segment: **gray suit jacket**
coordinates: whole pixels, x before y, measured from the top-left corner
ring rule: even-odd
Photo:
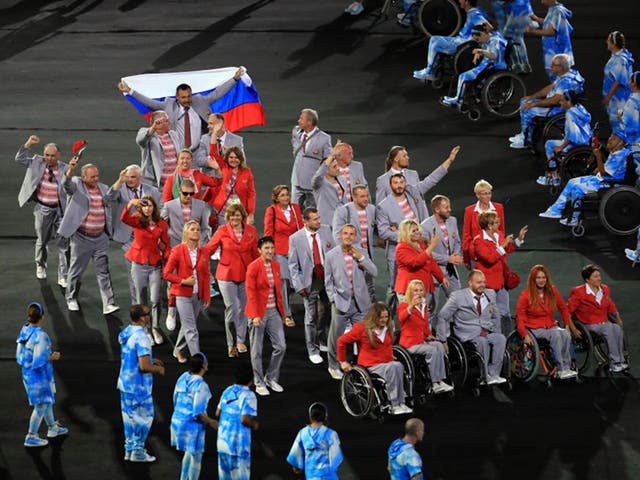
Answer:
[[[364,169],[362,163],[358,161],[354,161],[349,165],[350,175],[350,183],[351,189],[357,185],[361,185],[368,186],[368,184],[364,174]]]
[[[213,169],[209,168],[206,160],[209,155],[210,150],[211,134],[207,133],[202,135],[200,139],[199,145],[193,156],[193,163],[194,167],[201,168],[203,172],[209,175],[212,175]],[[232,133],[228,131],[226,131],[223,144],[223,148],[227,148],[236,146],[242,149],[245,154],[245,161],[246,159],[246,153],[244,150],[243,137]]]
[[[452,323],[452,327],[456,336],[463,342],[478,337],[483,329],[493,333],[501,333],[500,315],[496,303],[496,295],[492,290],[486,289],[482,294],[489,300],[489,304],[483,309],[481,315],[477,314],[476,306],[472,291],[468,288],[452,292],[445,304],[438,314],[437,323],[437,339],[444,342],[447,338],[448,328],[448,324]]]
[[[331,140],[330,135],[318,129],[308,138],[304,152],[301,147],[303,132],[297,125],[292,131],[291,141],[294,159],[291,181],[292,186],[308,190],[312,189],[311,179],[317,171],[323,159],[329,155],[332,149]]]
[[[387,244],[397,245],[399,232],[397,228],[394,230],[389,229],[392,225],[399,227],[400,222],[405,219],[405,215],[394,197],[391,195],[383,199],[376,207],[376,220],[378,228],[378,233],[381,238],[387,241]],[[419,224],[426,219],[428,215],[425,204],[418,190],[411,185],[407,185],[405,192],[408,202],[412,210],[416,215]]]
[[[136,138],[136,142],[139,146],[141,151],[141,165],[144,183],[160,188],[160,183],[161,175],[164,163],[164,152],[160,141],[158,137],[155,133],[150,136],[148,135],[149,127],[144,127],[138,130]],[[176,150],[176,155],[178,154],[183,145],[182,140],[176,131],[170,130],[168,133],[173,143]]]
[[[292,285],[296,292],[310,288],[313,280],[313,271],[314,263],[312,250],[307,239],[306,229],[302,228],[289,237],[289,244],[288,267]],[[334,248],[335,244],[332,237],[330,227],[326,225],[321,225],[317,237],[320,241],[320,249],[326,264],[326,256],[328,251]]]
[[[353,273],[353,286],[349,280],[341,245],[338,245],[328,252],[325,258],[325,287],[329,300],[334,303],[337,309],[342,312],[348,311],[352,300],[354,300],[361,312],[366,312],[371,305],[371,299],[365,278],[364,271],[366,271],[373,276],[377,276],[377,269],[372,260],[363,254],[363,261],[360,265],[354,258]]]
[[[15,157],[15,161],[27,169],[18,197],[19,206],[23,207],[28,201],[33,199],[46,168],[46,164],[42,155],[37,155],[29,156],[30,150],[21,145]],[[58,162],[58,172],[56,178],[58,185],[58,195],[62,212],[66,207],[67,197],[63,189],[64,175],[69,165],[63,162]]]
[[[232,78],[218,86],[215,90],[207,95],[193,94],[191,107],[206,124],[210,112],[210,105],[218,99],[225,95],[231,88],[235,86],[236,81]],[[171,125],[174,126],[178,120],[181,112],[180,106],[175,98],[169,97],[163,101],[159,101],[149,98],[134,90],[129,93],[137,100],[153,110],[164,110],[168,115]]]
[[[356,227],[357,241],[358,245],[361,245],[362,239],[359,222],[359,218],[358,213],[353,202],[350,202],[345,205],[338,207],[334,213],[333,222],[333,234],[337,244],[340,242],[339,235],[340,229],[347,224],[351,224]],[[367,253],[369,258],[373,259],[374,239],[374,228],[376,224],[376,218],[375,207],[369,203],[365,209],[367,216],[368,232],[367,244],[368,248]]]
[[[390,184],[391,171],[387,171],[376,179],[376,195],[375,199],[377,205],[386,197],[392,193],[391,191]],[[407,185],[415,185],[420,182],[419,173],[415,170],[406,168],[403,173],[405,177]]]
[[[449,238],[449,249],[447,249],[442,236],[442,231],[433,215],[421,222],[421,228],[424,236],[428,242],[430,242],[434,229],[440,240],[432,252],[433,257],[439,265],[445,274],[448,261],[448,257],[453,254],[457,253],[462,255],[462,246],[457,224],[456,218],[451,216],[444,222],[447,229]],[[452,265],[454,269],[456,268]]]
[[[62,237],[69,238],[76,232],[89,213],[90,203],[90,197],[86,187],[79,176],[67,177],[65,175],[63,185],[64,189],[68,196],[66,208],[57,233]],[[113,232],[112,225],[112,211],[110,202],[114,201],[117,192],[109,192],[109,187],[99,182],[98,187],[101,193],[105,210],[106,222],[105,231],[110,238]]]
[[[182,242],[182,233],[185,222],[182,213],[182,209],[179,198],[165,202],[161,212],[161,217],[169,223],[169,232],[170,247],[174,247]],[[209,239],[209,208],[206,202],[196,199],[192,199],[190,220],[197,220],[200,222],[201,234],[201,245],[205,245]]]
[[[136,198],[131,190],[123,183],[119,189],[115,190],[110,186],[107,195],[116,203],[115,207],[114,230],[112,239],[121,244],[125,244],[131,240],[133,235],[131,227],[123,223],[120,219],[123,210],[131,199]],[[151,196],[159,208],[162,209],[161,195],[160,191],[153,186],[149,185],[141,184],[142,196]]]
[[[338,190],[325,176],[328,170],[327,165],[323,162],[318,169],[312,179],[312,188],[318,211],[321,217],[321,221],[328,225],[332,224],[334,212],[338,207],[347,203],[346,190],[346,179],[341,176],[335,177],[342,189],[342,195],[338,197]]]

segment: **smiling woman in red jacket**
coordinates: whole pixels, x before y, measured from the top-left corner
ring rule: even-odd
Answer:
[[[571,331],[574,336],[579,335],[571,320],[568,308],[560,293],[553,284],[548,269],[543,265],[534,265],[530,270],[526,287],[520,295],[517,305],[516,321],[517,329],[525,344],[534,345],[529,333],[529,329],[536,339],[543,339],[549,342],[557,362],[557,376],[561,379],[567,379],[575,377],[577,373],[571,369],[571,335],[567,329]],[[561,329],[554,317],[556,309],[560,314],[566,328]]]
[[[220,248],[221,252],[215,276],[225,305],[225,330],[228,349],[228,354],[230,358],[238,357],[238,353],[243,353],[247,351],[246,344],[247,318],[242,314],[246,303],[245,280],[246,272],[249,264],[258,257],[258,238],[256,228],[246,223],[247,214],[242,205],[236,203],[229,206],[226,210],[226,217],[227,223],[219,227],[205,248],[211,255]]]
[[[283,301],[286,318],[292,318],[288,292],[290,277],[288,267],[289,237],[299,230],[304,226],[302,215],[299,205],[291,202],[291,195],[288,186],[284,185],[278,185],[272,189],[272,199],[273,205],[266,208],[264,219],[264,235],[273,237],[275,244],[275,258],[280,265],[281,272]]]
[[[187,359],[182,352],[185,346],[188,347],[190,355],[200,352],[199,335],[196,324],[201,308],[208,308],[210,300],[210,270],[209,266],[210,256],[206,248],[199,248],[201,235],[199,221],[191,220],[183,226],[183,242],[173,248],[163,271],[164,278],[171,283],[170,293],[176,297],[176,305],[180,318],[181,325],[173,354],[180,363],[185,363]]]
[[[358,347],[358,365],[377,375],[381,376],[386,382],[387,393],[392,407],[392,414],[396,415],[409,413],[413,410],[404,404],[405,395],[403,381],[404,369],[401,363],[394,360],[393,351],[393,323],[388,305],[378,302],[371,306],[363,321],[359,322],[349,331],[338,338],[337,347],[337,358],[343,371],[348,372],[352,369],[352,365],[347,361],[347,347],[355,343]]]
[[[189,180],[193,182],[195,186],[195,194],[194,198],[201,199],[203,195],[203,185],[209,187],[206,193],[213,196],[218,190],[221,183],[219,179],[211,177],[200,171],[192,169],[192,152],[188,149],[184,149],[179,152],[177,160],[177,166],[175,172],[168,177],[163,188],[162,197],[162,202],[165,203],[173,199],[180,197],[180,187],[183,180]]]
[[[137,296],[136,303],[144,305],[148,305],[147,294],[149,294],[151,307],[152,324],[151,331],[153,339],[156,344],[163,344],[164,338],[158,325],[162,307],[162,262],[168,259],[170,251],[167,222],[160,217],[160,212],[154,200],[150,196],[146,196],[141,199],[132,199],[123,210],[121,216],[121,221],[132,227],[134,238],[132,243],[125,255],[126,259],[132,262],[131,273]],[[135,207],[138,211],[136,214],[130,211]]]

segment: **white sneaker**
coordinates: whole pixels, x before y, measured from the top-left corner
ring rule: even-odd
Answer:
[[[59,286],[65,289],[68,287],[68,283],[65,277],[60,277],[62,278],[59,278],[57,283],[58,283]]]
[[[275,392],[280,393],[284,391],[284,388],[277,382],[273,380],[267,379],[266,377],[265,382],[268,388],[269,388]]]
[[[106,315],[112,314],[120,309],[120,307],[114,304],[108,304],[110,305],[106,305],[103,309],[103,314]]]
[[[556,219],[561,219],[563,215],[555,213],[549,210],[544,211],[546,212],[541,212],[539,215],[539,217],[545,218]]]
[[[575,378],[578,374],[575,370],[566,369],[558,372],[558,378],[562,380],[571,379],[571,378]]]
[[[328,368],[328,371],[330,375],[333,379],[340,380],[342,379],[344,375],[343,374],[340,370],[331,368]]]
[[[539,176],[537,180],[536,181],[537,184],[544,186],[551,186],[549,185],[559,186],[560,184],[560,179],[559,177]]]
[[[432,81],[435,79],[435,75],[427,73],[427,68],[423,68],[425,69],[413,71],[413,78],[423,81],[428,81],[426,80]]]
[[[131,451],[125,451],[124,460],[126,461],[130,461],[131,457]]]
[[[624,371],[629,368],[628,367],[621,363],[616,363],[610,366],[610,371],[613,373],[619,373]]]
[[[403,403],[392,408],[391,413],[393,414],[391,415],[396,415],[409,414],[413,412],[413,410],[409,407]]]
[[[524,136],[521,131],[515,135],[511,137],[509,137],[509,141],[510,143],[521,142],[523,143],[524,141]]]
[[[564,219],[559,220],[559,223],[568,227],[572,227],[577,226],[579,221],[577,217],[572,217],[571,219],[567,218],[562,218]]]
[[[487,381],[487,385],[495,385],[505,383],[508,381],[506,379],[498,375],[496,376],[488,376]]]
[[[37,265],[36,270],[36,278],[39,279],[46,279],[47,277],[47,275],[46,268],[41,266]]]
[[[353,15],[358,15],[364,11],[364,8],[362,2],[354,1],[345,8],[344,12]]]
[[[261,396],[266,396],[270,395],[270,393],[267,387],[262,385],[258,385],[257,387],[256,385],[256,393]]]
[[[323,358],[318,354],[313,354],[308,356],[309,360],[314,364],[319,364],[323,363]]]
[[[517,149],[524,149],[528,147],[524,144],[524,138],[522,138],[510,143],[510,148]]]
[[[176,327],[176,307],[169,307],[166,320],[165,322],[167,330],[170,331],[174,331]]]
[[[135,451],[131,452],[130,457],[130,461],[133,462],[141,462],[148,463],[155,462],[157,458],[147,453],[145,449],[141,451]]]
[[[407,14],[403,13],[398,13],[397,16],[397,23],[402,26],[405,27],[410,27],[411,25],[411,20]]]
[[[634,262],[636,262],[640,261],[640,255],[639,257],[638,252],[639,251],[626,248],[624,251],[625,253],[626,258]]]
[[[160,344],[164,343],[164,338],[162,334],[162,333],[158,327],[153,327],[151,332],[152,334],[153,340],[156,345],[160,345]]]
[[[67,301],[67,306],[69,311],[79,311],[80,309],[78,302],[74,299]]]
[[[320,345],[319,348],[320,351],[323,352],[327,352],[328,350],[328,349],[327,345]]]
[[[437,382],[432,385],[433,392],[434,394],[438,394],[450,392],[454,390],[453,386],[450,385],[442,381],[438,382]]]

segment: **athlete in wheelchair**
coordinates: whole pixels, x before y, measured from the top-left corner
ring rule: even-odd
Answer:
[[[414,367],[416,382],[413,387],[415,394],[428,393],[441,394],[453,391],[453,387],[444,381],[447,377],[446,358],[443,345],[433,336],[429,326],[427,295],[422,281],[414,279],[409,282],[403,300],[398,306],[398,317],[400,328],[399,344],[410,353],[410,361]]]
[[[509,138],[511,148],[518,149],[528,148],[533,145],[533,140],[536,135],[534,131],[538,123],[537,119],[541,119],[543,124],[553,119],[557,123],[558,119],[554,119],[555,115],[563,112],[559,105],[560,100],[565,92],[573,90],[580,94],[584,91],[584,79],[577,70],[571,69],[571,58],[565,54],[558,54],[553,57],[551,68],[558,77],[555,81],[529,96],[525,96],[520,103],[521,131],[515,135]]]
[[[393,345],[394,329],[389,308],[383,303],[378,302],[371,306],[363,321],[355,324],[351,330],[338,338],[337,347],[337,358],[344,373],[341,385],[341,398],[347,412],[356,417],[361,417],[371,414],[382,418],[387,412],[393,415],[412,413],[412,409],[405,404],[405,368],[401,362],[394,360],[394,349]],[[357,366],[352,366],[347,360],[347,347],[353,344],[358,346]]]
[[[630,368],[625,350],[623,323],[616,306],[611,297],[609,287],[602,283],[601,271],[597,265],[589,264],[582,269],[581,275],[585,283],[572,289],[568,302],[569,311],[574,317],[574,323],[584,325],[585,333],[580,340],[587,351],[593,350],[598,358],[600,364],[607,366],[611,373],[625,372]]]
[[[545,374],[548,383],[553,376],[563,380],[574,378],[578,375],[572,368],[572,336],[578,336],[579,332],[572,323],[568,308],[560,293],[553,284],[547,267],[538,264],[531,268],[526,285],[517,302],[516,331],[512,332],[507,339],[507,347],[511,361],[511,372],[515,377],[527,382],[534,378],[541,366]],[[559,312],[566,328],[560,328],[554,317],[555,310]]]
[[[506,339],[500,330],[500,314],[496,305],[495,291],[485,289],[485,274],[479,270],[472,270],[468,277],[468,288],[453,292],[439,313],[436,332],[438,341],[442,341],[448,354],[452,374],[456,388],[461,387],[467,383],[470,369],[476,362],[478,366],[478,373],[472,385],[474,395],[479,394],[479,386],[484,384],[489,385],[510,384],[503,374],[509,376],[509,360],[505,353]]]

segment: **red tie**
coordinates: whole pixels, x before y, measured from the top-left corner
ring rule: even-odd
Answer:
[[[303,136],[302,144],[301,148],[302,148],[303,153],[306,153],[306,146],[308,138],[308,135],[305,133]]]
[[[324,269],[322,265],[320,253],[318,244],[316,240],[316,232],[311,234],[313,245],[313,253],[314,267],[313,272],[314,278],[319,279],[324,279]]]
[[[224,156],[224,152],[222,142],[222,140],[220,139],[217,140],[218,146],[219,155]]]
[[[476,309],[479,316],[480,316],[482,312],[481,301],[481,296],[479,295],[475,295],[474,297],[476,300]]]
[[[191,147],[191,134],[189,114],[189,108],[191,108],[187,106],[184,109],[184,141],[186,149]]]

